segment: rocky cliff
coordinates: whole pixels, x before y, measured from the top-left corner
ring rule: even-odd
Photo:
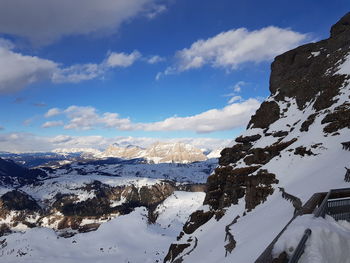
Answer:
[[[274,237],[279,232],[305,200],[315,192],[350,186],[344,179],[344,166],[349,166],[349,151],[344,150],[341,143],[349,141],[350,111],[350,12],[332,27],[329,38],[318,42],[304,45],[276,57],[271,66],[270,87],[271,94],[251,118],[246,131],[239,137],[235,139],[236,144],[222,151],[219,166],[206,182],[208,188],[202,209],[192,214],[178,237],[178,241],[171,245],[164,262],[201,262],[200,257],[205,255],[206,262],[253,262]],[[295,197],[298,202],[291,202],[283,198],[287,195]]]

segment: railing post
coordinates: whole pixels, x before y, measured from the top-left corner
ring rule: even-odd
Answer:
[[[304,251],[306,242],[310,236],[312,232],[311,229],[306,229],[302,238],[300,242],[296,248],[292,256],[288,262],[289,263],[297,263]]]

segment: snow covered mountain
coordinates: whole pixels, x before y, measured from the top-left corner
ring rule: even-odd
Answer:
[[[146,256],[146,262],[161,262],[167,252],[168,244],[175,239],[189,215],[203,203],[206,179],[218,164],[214,160],[187,164],[164,163],[160,164],[147,164],[141,159],[125,160],[113,158],[64,164],[56,168],[44,167],[37,169],[24,168],[11,161],[0,159],[0,262],[75,262],[83,260],[87,262],[115,262],[116,257],[123,262],[143,262],[142,258]],[[47,241],[55,246],[55,253],[47,245]]]
[[[203,161],[207,160],[207,158],[200,149],[198,149],[192,145],[179,142],[173,143],[166,143],[158,142],[153,144],[149,147],[145,149],[137,146],[131,146],[124,147],[117,145],[112,145],[107,148],[105,152],[103,152],[103,156],[108,157],[114,157],[126,159],[143,158],[154,163],[189,163],[199,161]]]
[[[215,160],[199,161],[207,158],[199,149],[183,144],[155,144],[149,148],[112,146],[102,153],[115,158],[76,161],[52,168],[44,167],[38,170],[31,170],[19,167],[13,162],[0,160],[0,262],[130,262],[134,263],[147,262],[221,263],[230,262],[246,263],[254,262],[273,239],[313,193],[350,186],[344,179],[344,167],[349,167],[350,152],[347,146],[350,138],[350,12],[331,28],[331,38],[302,46],[276,57],[272,65],[270,84],[271,94],[252,117],[245,132],[235,140],[234,146],[222,150],[218,168]],[[281,246],[276,249],[276,256],[287,246]],[[148,164],[140,157],[155,161]]]
[[[294,212],[316,192],[326,192],[330,189],[350,187],[349,183],[344,181],[345,168],[350,166],[350,151],[343,147],[344,143],[350,140],[350,12],[331,28],[331,38],[302,46],[276,57],[271,68],[270,87],[271,95],[260,107],[250,121],[247,130],[235,140],[236,144],[222,151],[219,166],[206,182],[208,188],[203,206],[191,215],[177,239],[170,247],[164,262],[203,262],[203,256],[206,262],[254,262],[273,239],[293,216]],[[286,194],[293,197],[296,202],[285,199]],[[316,260],[302,262],[321,262]]]

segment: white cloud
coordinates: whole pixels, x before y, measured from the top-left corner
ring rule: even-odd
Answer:
[[[0,38],[0,93],[13,93],[23,89],[30,84],[46,81],[50,81],[54,83],[76,83],[101,77],[109,70],[116,67],[129,67],[138,59],[142,57],[141,52],[135,51],[129,54],[125,53],[110,53],[107,58],[98,64],[93,63],[81,64],[76,64],[71,66],[65,67],[53,61],[33,56],[24,55],[12,50],[14,47],[12,43],[6,40]]]
[[[92,107],[87,107],[69,106],[64,112],[70,120],[69,124],[65,125],[64,128],[66,129],[70,129],[87,130],[92,129],[97,123],[97,121],[99,117],[97,113],[96,114],[96,109]]]
[[[228,102],[228,104],[231,104],[235,102],[243,100],[242,99],[242,97],[240,96],[234,96],[230,98]]]
[[[2,40],[0,43],[0,93],[10,93],[18,91],[22,89],[28,85],[36,82],[45,80],[49,80],[54,71],[57,69],[57,65],[55,62],[48,60],[39,58],[35,56],[29,56],[23,55],[19,53],[16,53],[9,48],[13,48],[9,44]]]
[[[232,88],[233,92],[223,95],[226,97],[230,97],[228,104],[231,104],[238,101],[242,101],[242,97],[237,95],[239,93],[240,93],[243,86],[247,85],[247,83],[243,81],[238,81]]]
[[[240,81],[236,83],[233,87],[233,91],[237,93],[241,92],[242,87],[246,85],[247,85],[247,83],[243,81]]]
[[[147,63],[151,64],[155,64],[161,62],[162,62],[166,59],[158,55],[153,55],[155,56],[152,56],[147,59]]]
[[[159,14],[164,13],[167,9],[168,8],[164,5],[158,5],[154,6],[153,10],[150,10],[147,14],[146,16],[150,19],[152,19],[159,15]]]
[[[55,83],[62,83],[66,82],[73,83],[77,83],[82,81],[89,80],[96,78],[104,74],[105,70],[103,66],[98,64],[89,63],[87,64],[78,64],[65,68],[61,69],[57,69],[53,74],[52,77],[52,81]]]
[[[208,133],[218,131],[230,130],[236,128],[241,127],[247,124],[251,116],[261,104],[257,99],[248,99],[248,100],[238,103],[231,104],[221,109],[212,109],[199,114],[187,117],[171,117],[159,122],[151,123],[135,124],[134,129],[139,129],[147,131],[194,131],[198,133]]]
[[[165,138],[130,137],[120,137],[108,138],[100,136],[77,136],[59,135],[51,137],[34,135],[29,133],[0,133],[0,151],[19,152],[40,152],[51,151],[57,148],[94,148],[100,150],[105,150],[110,144],[117,143],[124,146],[131,145],[137,145],[143,147],[147,147],[158,141],[165,142],[180,142],[189,143],[199,148],[204,148],[213,150],[222,148],[230,144],[232,140],[225,139],[203,138],[175,138],[171,139]]]
[[[77,106],[69,106],[64,112],[69,120],[68,124],[64,126],[65,129],[88,130],[94,129],[99,127],[110,128],[114,128],[122,130],[126,130],[130,129],[131,121],[127,118],[120,118],[117,113],[111,113],[107,112],[102,114],[98,114],[96,108],[88,106],[87,107]]]
[[[45,122],[42,126],[42,128],[49,128],[53,127],[62,126],[64,125],[63,121],[47,121],[49,122]]]
[[[122,23],[140,15],[152,16],[153,17],[162,12],[164,8],[160,5],[155,4],[156,0],[73,0],[33,0],[29,1],[15,0],[0,0],[0,33],[15,35],[27,38],[37,44],[47,44],[56,40],[63,36],[80,34],[103,33],[111,33],[116,32]]]
[[[127,67],[131,66],[134,62],[140,58],[141,58],[141,53],[136,50],[129,54],[124,53],[120,53],[112,52],[108,57],[106,61],[107,65],[110,67]]]
[[[211,38],[204,40],[199,40],[193,43],[190,48],[186,48],[177,52],[176,55],[177,60],[176,71],[179,72],[202,67],[207,64],[213,67],[218,67],[232,70],[236,69],[241,65],[248,62],[258,63],[264,61],[270,61],[276,56],[298,45],[307,40],[307,35],[292,31],[292,30],[270,26],[259,30],[249,31],[244,28],[235,29],[223,32]]]
[[[61,110],[57,108],[51,108],[51,110],[50,108],[44,116],[47,118],[55,116],[61,114]]]
[[[240,100],[240,102],[231,101],[231,104],[221,109],[212,109],[192,116],[184,117],[171,117],[159,122],[141,123],[134,123],[128,118],[122,118],[116,113],[112,113],[108,112],[100,114],[94,107],[89,106],[85,107],[77,106],[71,106],[63,111],[69,121],[64,127],[65,129],[88,130],[99,128],[112,128],[123,131],[139,130],[148,131],[193,131],[199,133],[207,133],[235,129],[246,125],[252,115],[260,105],[260,101],[252,98],[244,101],[240,98],[235,98]]]

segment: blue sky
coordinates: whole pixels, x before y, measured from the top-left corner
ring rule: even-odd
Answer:
[[[141,138],[203,138],[232,139],[242,131],[262,100],[269,95],[268,84],[271,62],[276,55],[302,44],[328,37],[330,26],[349,10],[349,1],[283,1],[181,0],[79,0],[75,1],[33,0],[25,2],[18,0],[0,0],[0,104],[0,150],[36,150],[62,146],[47,142],[53,138],[100,138],[107,138],[109,143],[115,138],[131,136]],[[39,144],[22,145],[35,138]],[[66,140],[63,146],[69,146],[70,141]],[[46,147],[36,145],[51,144]]]

